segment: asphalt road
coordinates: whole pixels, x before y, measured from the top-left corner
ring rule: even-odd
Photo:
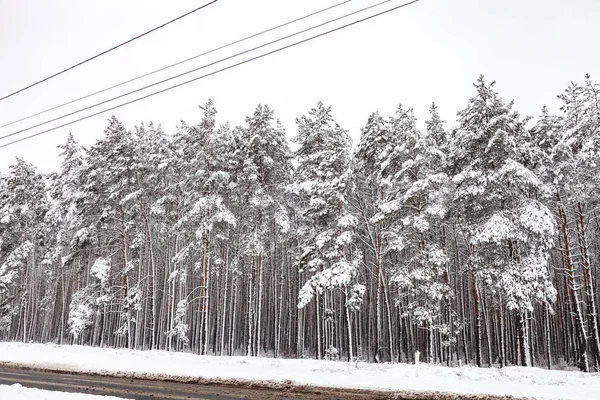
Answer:
[[[193,399],[202,400],[299,400],[410,400],[517,400],[514,397],[470,394],[462,394],[446,392],[365,390],[355,389],[317,387],[306,385],[281,383],[273,386],[265,383],[255,382],[243,384],[206,383],[201,380],[190,383],[143,379],[104,376],[89,374],[38,370],[27,366],[2,363],[0,365],[0,385],[21,384],[21,386],[55,391],[85,393],[97,395],[107,395],[129,399],[142,400],[154,400],[158,399],[173,400]]]
[[[378,394],[365,391],[358,393],[351,391],[310,390],[289,392],[284,389],[272,389],[261,387],[253,388],[213,384],[207,385],[192,383],[183,383],[97,376],[39,371],[7,367],[1,366],[0,371],[0,384],[8,385],[18,383],[22,386],[55,391],[85,393],[99,395],[107,395],[139,400],[174,399],[228,400],[244,399],[248,400],[303,399],[307,400],[364,399],[388,399],[390,395]]]

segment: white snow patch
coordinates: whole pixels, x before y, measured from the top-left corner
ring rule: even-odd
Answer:
[[[185,353],[172,353],[164,351],[139,351],[124,349],[107,349],[82,346],[68,346],[15,343],[0,343],[0,362],[14,362],[42,368],[46,367],[70,371],[82,371],[129,376],[133,373],[150,376],[185,378],[209,378],[284,381],[289,380],[297,383],[331,387],[340,387],[372,389],[435,391],[475,394],[508,395],[541,399],[564,399],[579,400],[596,398],[600,392],[600,374],[518,367],[496,368],[480,368],[469,366],[454,368],[435,365],[421,364],[418,378],[413,364],[358,364],[339,361],[322,361],[311,359],[279,359],[267,358],[202,356]]]
[[[110,262],[106,259],[102,257],[98,257],[90,269],[90,274],[100,280],[102,287],[107,283],[110,272]]]
[[[21,400],[122,400],[124,399],[111,396],[102,396],[86,394],[61,392],[44,390],[32,388],[26,388],[19,384],[15,384],[11,385],[0,385],[0,399]]]

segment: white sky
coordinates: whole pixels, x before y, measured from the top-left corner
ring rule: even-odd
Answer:
[[[473,93],[472,84],[482,72],[488,80],[497,80],[497,88],[506,101],[514,99],[521,114],[537,116],[543,103],[557,110],[557,97],[572,80],[581,81],[588,71],[597,82],[600,78],[600,54],[598,44],[600,0],[422,0],[414,5],[199,81],[0,150],[0,171],[6,171],[17,155],[38,166],[42,173],[59,169],[58,144],[63,143],[69,130],[86,147],[101,137],[109,116],[114,113],[130,130],[137,123],[155,121],[171,134],[181,119],[196,124],[201,116],[199,108],[210,96],[217,106],[219,121],[240,125],[259,103],[267,103],[286,127],[289,138],[296,133],[295,120],[320,101],[332,106],[335,119],[358,141],[360,129],[371,112],[378,111],[385,116],[392,115],[399,103],[414,109],[421,122],[429,117],[427,111],[432,101],[438,103],[443,118],[454,125],[456,112],[464,107]],[[69,66],[203,4],[203,1],[125,0],[82,1],[78,0],[0,0],[0,97]],[[59,77],[0,102],[0,125],[161,67],[325,7],[342,0],[220,0],[209,7]],[[375,0],[355,0],[319,16],[131,84],[129,90],[195,67],[354,10],[379,2]],[[1,136],[125,92],[120,89],[0,130]],[[62,123],[58,121],[0,142],[0,144]],[[214,66],[169,84],[192,78],[219,68]],[[406,0],[392,0],[377,11],[401,4]],[[96,110],[65,119],[70,120]]]

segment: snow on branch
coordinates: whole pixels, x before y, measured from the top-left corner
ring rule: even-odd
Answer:
[[[298,297],[298,308],[303,308],[310,302],[316,293],[321,294],[326,290],[337,288],[344,288],[349,286],[356,275],[359,263],[360,255],[358,255],[350,262],[343,260],[338,261],[329,268],[315,274],[308,280],[300,290]]]

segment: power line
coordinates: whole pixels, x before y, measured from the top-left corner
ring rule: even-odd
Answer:
[[[374,18],[419,2],[421,0],[413,0],[392,8],[330,30],[293,43],[231,65],[201,76],[195,78],[152,93],[120,104],[86,116],[40,132],[18,139],[0,146],[2,148],[36,137],[49,132],[90,118],[101,114],[136,102],[173,89],[236,67],[267,56],[321,37]]]
[[[352,0],[346,0],[336,4],[281,24],[243,38],[229,43],[169,65],[162,67],[158,69],[130,79],[92,93],[36,113],[5,124],[0,126],[2,128],[12,125],[63,107],[113,89],[149,76],[154,74],[182,64],[198,58],[232,46],[275,30],[316,15],[350,2]]]
[[[364,18],[342,26],[294,43],[263,54],[223,68],[201,76],[123,103],[72,121],[14,141],[0,146],[0,148],[49,132],[115,109],[167,91],[204,78],[266,56],[306,42],[359,23],[418,2],[420,0],[413,0],[382,12]],[[392,0],[386,0],[379,3],[314,26],[284,37],[236,54],[175,76],[141,88],[93,105],[16,132],[0,137],[1,140],[34,128],[72,115],[106,103],[168,81],[235,57],[258,49],[316,28],[347,17],[359,13],[388,2]]]
[[[393,0],[383,0],[383,1],[327,21],[288,35],[257,46],[218,60],[187,71],[159,81],[108,99],[79,109],[57,117],[2,136],[0,136],[0,140],[5,139],[30,130],[62,119],[113,101],[150,88],[172,80],[223,62],[242,55],[290,38],[351,16],[392,1]]]
[[[156,27],[150,30],[136,36],[130,39],[93,56],[63,70],[45,78],[7,95],[1,98],[0,101],[4,100],[17,94],[33,87],[82,65],[103,55],[121,47],[138,39],[155,31],[181,19],[194,13],[218,1],[219,0],[214,0],[188,12]]]

